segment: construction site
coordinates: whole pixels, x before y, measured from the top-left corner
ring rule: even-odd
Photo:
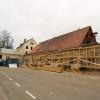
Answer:
[[[43,70],[55,72],[71,71],[75,72],[88,71],[92,70],[93,71],[99,71],[100,69],[100,45],[96,40],[96,35],[99,33],[93,31],[91,27],[92,26],[88,26],[88,27],[83,28],[60,36],[52,38],[52,39],[42,42],[36,46],[36,48],[29,54],[23,56],[23,61],[24,66],[37,70]]]

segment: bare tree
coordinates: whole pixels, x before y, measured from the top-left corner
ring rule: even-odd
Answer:
[[[14,40],[11,36],[11,35],[7,30],[3,30],[0,34],[0,44],[2,48],[13,49],[13,44]]]

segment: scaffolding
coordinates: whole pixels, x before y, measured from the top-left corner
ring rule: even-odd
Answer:
[[[29,64],[31,68],[44,69],[45,71],[45,69],[49,70],[49,69],[53,70],[55,67],[56,69],[56,67],[61,69],[62,66],[63,68],[62,72],[64,70],[70,69],[73,70],[77,72],[80,72],[80,69],[83,68],[96,69],[100,69],[100,45],[98,44],[99,45],[94,45],[82,47],[67,49],[59,50],[44,52],[29,54],[25,56],[24,55],[24,60],[28,62],[26,62],[28,66]]]

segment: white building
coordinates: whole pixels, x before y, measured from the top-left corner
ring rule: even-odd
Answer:
[[[20,53],[15,50],[3,48],[0,48],[0,59],[2,60],[6,60],[8,58],[13,58],[20,59],[21,55],[19,54]]]
[[[17,53],[18,52],[22,55],[28,54],[30,51],[34,49],[37,45],[36,41],[32,38],[28,40],[24,39],[24,42],[19,45],[21,46],[17,47],[16,51],[17,49]]]

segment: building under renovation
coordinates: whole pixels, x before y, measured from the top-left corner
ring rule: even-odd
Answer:
[[[56,71],[60,72],[64,70],[68,70],[70,69],[78,72],[82,69],[99,69],[100,65],[100,46],[98,42],[97,44],[96,38],[97,32],[94,33],[92,30],[91,26],[90,26],[68,33],[65,34],[57,37],[55,37],[46,41],[42,42],[35,47],[35,49],[33,49],[31,53],[24,56],[24,64],[28,67],[30,67],[34,69],[38,69],[52,71]]]

